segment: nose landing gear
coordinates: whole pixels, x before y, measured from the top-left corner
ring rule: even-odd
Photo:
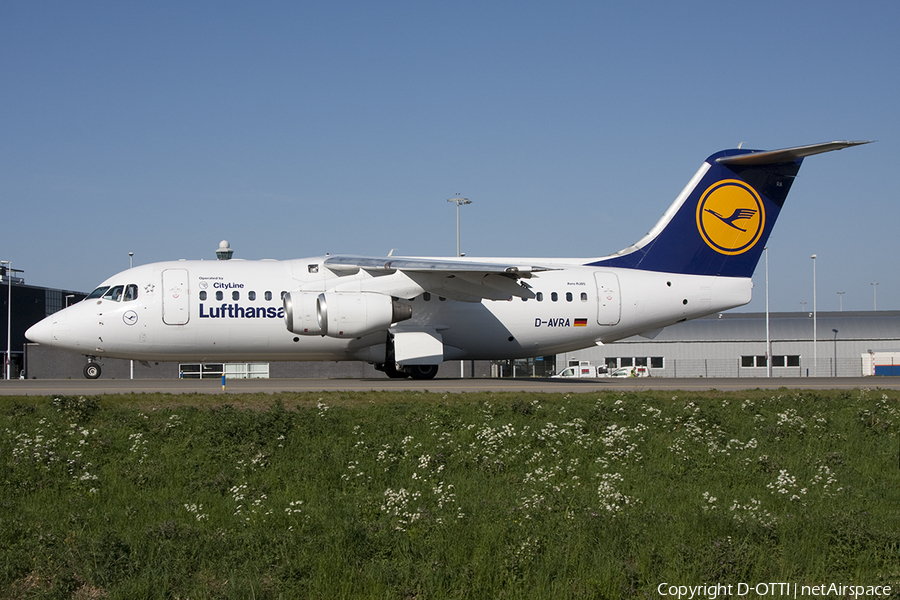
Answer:
[[[85,366],[83,372],[84,376],[88,379],[98,379],[100,376],[102,371],[99,363],[93,362],[93,357],[88,357],[88,362]]]

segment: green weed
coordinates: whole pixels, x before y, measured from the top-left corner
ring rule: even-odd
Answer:
[[[849,581],[900,588],[899,448],[900,404],[894,391],[806,392],[756,390],[742,393],[609,393],[576,395],[379,393],[284,394],[277,396],[229,396],[225,406],[220,397],[145,395],[86,398],[7,398],[0,413],[0,598],[276,598],[281,597],[380,598],[596,598],[655,597],[658,584]]]

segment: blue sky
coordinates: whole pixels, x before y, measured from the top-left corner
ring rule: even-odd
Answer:
[[[0,3],[0,199],[0,258],[13,261],[31,284],[86,290],[128,265],[129,250],[137,263],[183,258],[213,259],[219,240],[228,239],[239,258],[292,258],[337,253],[453,256],[455,252],[455,208],[445,200],[459,193],[474,202],[461,210],[462,250],[470,256],[601,256],[630,245],[652,227],[708,154],[738,145],[770,149],[841,139],[868,139],[878,143],[806,159],[769,243],[771,309],[789,311],[812,306],[812,260],[817,253],[818,309],[837,311],[842,290],[844,310],[871,310],[875,280],[879,309],[900,309],[900,285],[892,259],[900,254],[894,169],[900,158],[900,35],[900,5],[893,2],[450,2],[13,2]],[[741,310],[765,310],[763,266],[759,266],[753,303]]]

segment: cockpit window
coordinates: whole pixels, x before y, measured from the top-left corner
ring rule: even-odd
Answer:
[[[117,301],[121,301],[123,293],[124,286],[112,286],[102,297],[107,300]]]
[[[132,301],[138,299],[138,289],[137,285],[133,284],[129,284],[125,289],[123,301]]]
[[[97,299],[103,297],[104,293],[110,288],[107,286],[102,286],[97,288],[86,297],[87,300],[92,299]]]

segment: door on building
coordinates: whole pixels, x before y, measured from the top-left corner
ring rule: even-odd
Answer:
[[[188,322],[190,314],[189,309],[189,284],[188,271],[184,269],[167,269],[162,272],[163,300],[163,322],[168,325],[184,325]]]
[[[597,288],[598,296],[598,314],[597,319],[599,325],[615,325],[619,323],[621,315],[621,304],[620,291],[618,279],[616,273],[604,272],[595,272],[594,276]]]

